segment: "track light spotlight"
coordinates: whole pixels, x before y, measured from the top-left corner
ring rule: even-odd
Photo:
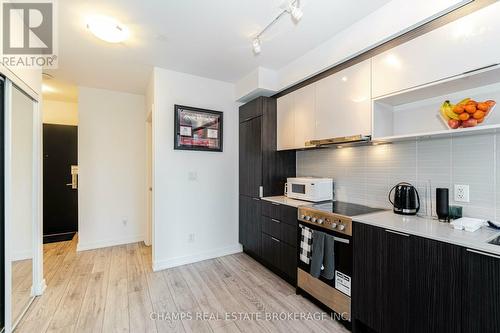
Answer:
[[[300,21],[303,15],[303,11],[302,10],[298,5],[297,3],[291,3],[290,6],[289,10],[292,17],[295,21]]]
[[[261,42],[259,38],[255,38],[252,43],[253,50],[255,54],[259,54],[261,51]]]

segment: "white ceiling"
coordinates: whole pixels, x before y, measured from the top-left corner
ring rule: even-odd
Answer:
[[[165,68],[229,82],[235,82],[258,66],[277,70],[383,5],[390,0],[301,0],[304,16],[298,24],[293,23],[289,16],[285,16],[262,37],[262,53],[256,57],[252,52],[251,39],[279,13],[282,0],[192,0],[65,0],[59,2],[59,69],[49,71],[56,79],[79,85],[138,93],[144,92],[153,66]],[[133,37],[121,44],[108,44],[97,39],[86,30],[84,22],[86,16],[95,14],[112,16],[130,28]]]

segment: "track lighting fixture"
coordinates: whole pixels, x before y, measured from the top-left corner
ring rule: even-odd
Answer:
[[[256,35],[252,41],[252,46],[254,54],[257,55],[261,52],[261,42],[260,37],[285,14],[289,14],[295,22],[300,21],[303,15],[303,11],[300,7],[300,0],[288,0],[288,4],[280,8],[284,8],[281,13],[274,18],[269,24]]]

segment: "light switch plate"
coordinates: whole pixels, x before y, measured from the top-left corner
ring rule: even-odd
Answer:
[[[454,201],[457,202],[470,202],[469,193],[469,185],[459,185],[455,184],[454,187]]]

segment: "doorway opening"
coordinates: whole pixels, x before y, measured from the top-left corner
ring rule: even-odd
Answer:
[[[72,240],[78,234],[78,102],[78,92],[76,87],[56,81],[51,78],[44,78],[43,85],[43,204],[43,244]]]

